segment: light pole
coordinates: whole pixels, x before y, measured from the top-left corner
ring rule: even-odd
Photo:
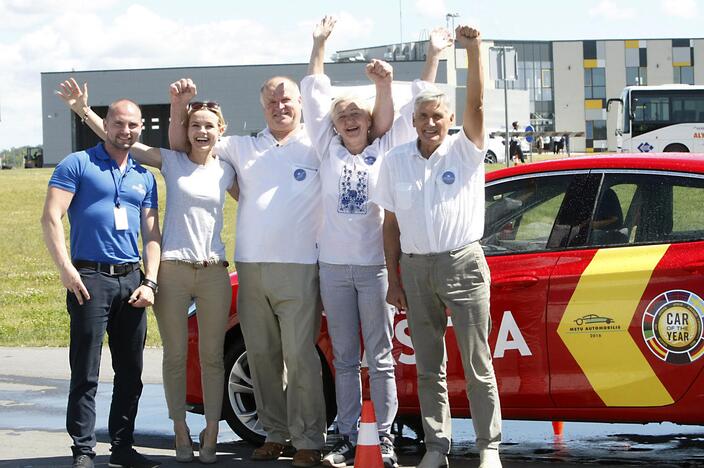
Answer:
[[[507,167],[510,167],[510,163],[508,115],[507,88],[507,82],[516,80],[516,57],[515,48],[508,46],[495,46],[490,48],[490,52],[495,55],[498,59],[499,64],[494,77],[503,80],[504,94],[504,100],[505,134],[505,162]],[[511,60],[511,64],[507,64],[507,60]],[[492,70],[494,64],[492,62]]]
[[[457,18],[461,15],[458,13],[448,13],[445,15],[446,19],[446,27],[451,33],[454,39],[455,22],[455,18]],[[452,23],[452,27],[450,30],[450,20]]]

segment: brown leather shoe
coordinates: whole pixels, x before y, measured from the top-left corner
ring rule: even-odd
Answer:
[[[304,449],[300,449],[294,454],[292,462],[292,466],[301,468],[318,466],[322,460],[322,452],[319,450]]]
[[[253,451],[250,459],[256,461],[268,461],[277,460],[281,456],[283,452],[286,447],[284,444],[273,442],[265,442],[263,445]]]

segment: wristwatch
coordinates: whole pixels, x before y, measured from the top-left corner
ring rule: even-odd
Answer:
[[[155,294],[158,292],[158,284],[155,282],[145,278],[141,281],[141,285],[146,286],[153,290]]]

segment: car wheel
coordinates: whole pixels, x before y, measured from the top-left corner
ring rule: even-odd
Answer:
[[[225,384],[223,400],[223,417],[231,428],[240,438],[254,445],[260,445],[264,443],[266,435],[258,416],[254,393],[254,384],[251,377],[244,340],[240,336],[226,346],[225,359]],[[323,380],[323,386],[326,409],[326,419],[329,426],[336,416],[336,410],[334,382],[331,372],[322,354],[318,351],[321,361]]]
[[[484,162],[486,163],[490,163],[492,164],[497,162],[497,157],[493,151],[489,150],[485,153]]]
[[[677,143],[673,143],[675,144],[671,144],[664,148],[663,152],[689,152],[689,150],[685,145]]]
[[[579,318],[575,320],[575,322],[577,326],[581,326],[584,322],[582,318]]]

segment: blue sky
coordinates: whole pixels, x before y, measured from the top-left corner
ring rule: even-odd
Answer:
[[[530,0],[357,0],[343,2],[331,0],[208,1],[166,0],[122,2],[114,0],[0,0],[0,81],[0,149],[42,142],[41,121],[40,73],[51,71],[182,66],[307,62],[311,43],[310,34],[314,23],[326,13],[338,17],[338,25],[329,42],[329,51],[419,39],[432,28],[446,25],[446,13],[459,13],[456,24],[464,23],[479,26],[485,38],[558,40],[589,39],[703,37],[704,0]]]

